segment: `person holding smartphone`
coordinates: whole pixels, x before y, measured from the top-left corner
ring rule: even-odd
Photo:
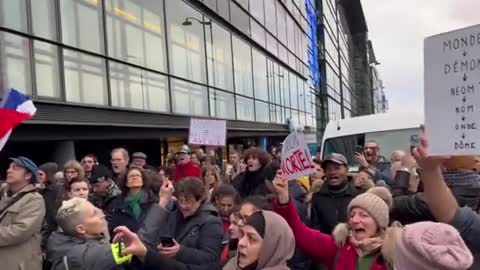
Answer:
[[[222,243],[223,237],[222,225],[219,212],[211,203],[206,200],[206,188],[202,181],[196,178],[188,177],[175,184],[175,190],[171,181],[164,181],[159,193],[159,203],[149,211],[143,226],[138,233],[139,237],[146,243],[148,247],[157,251],[164,258],[169,258],[174,260],[178,263],[189,267],[214,264],[220,264],[220,248]],[[167,206],[171,203],[174,190],[176,195],[176,209],[172,212],[167,210]]]

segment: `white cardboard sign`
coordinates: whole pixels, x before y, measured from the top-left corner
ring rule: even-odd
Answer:
[[[476,155],[480,153],[480,44],[480,25],[467,28],[427,38],[424,43],[425,63],[425,130],[429,141],[431,154],[435,156],[440,155]]]
[[[294,131],[286,138],[283,144],[282,149],[282,155],[281,168],[284,174],[288,175],[288,180],[296,179],[303,176],[308,175],[314,172],[312,160],[310,153],[305,142],[303,133],[298,132]]]
[[[218,146],[226,146],[226,120],[221,120],[199,119],[191,118],[190,124],[189,135],[189,144],[195,145]]]

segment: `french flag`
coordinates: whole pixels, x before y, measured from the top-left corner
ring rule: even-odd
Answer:
[[[18,91],[14,89],[8,89],[0,103],[0,151],[2,150],[8,139],[13,129],[19,125],[20,123],[33,117],[36,113],[36,109],[32,101],[26,96]]]

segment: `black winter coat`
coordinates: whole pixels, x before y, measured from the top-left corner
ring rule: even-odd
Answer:
[[[133,232],[137,232],[142,225],[148,213],[154,204],[158,203],[158,197],[152,192],[146,192],[145,195],[140,204],[141,208],[141,213],[138,220],[135,218],[131,209],[128,205],[126,201],[127,196],[123,194],[117,196],[111,200],[106,211],[106,218],[108,222],[108,226],[110,235],[113,239],[113,230],[119,226],[125,226]]]
[[[265,196],[271,193],[267,186],[267,177],[270,173],[270,167],[266,166],[254,172],[247,171],[243,172],[233,179],[232,184],[238,192],[241,198],[245,198],[249,196],[258,195]]]
[[[390,211],[390,222],[397,221],[404,225],[424,221],[431,221],[436,222],[430,210],[428,205],[425,200],[423,193],[415,193],[417,194],[397,196],[393,198],[393,203],[392,207]]]
[[[63,188],[57,185],[51,184],[47,184],[44,188],[39,191],[43,198],[45,202],[46,213],[44,223],[42,226],[42,250],[45,250],[46,246],[46,242],[48,238],[53,232],[57,230],[58,226],[56,219],[57,212],[61,205],[64,192],[63,193]]]
[[[179,210],[171,212],[156,205],[151,209],[144,222],[144,226],[139,231],[139,236],[147,245],[150,249],[155,250],[160,241],[161,237],[173,237],[181,246],[180,250],[175,259],[176,262],[190,269],[203,266],[220,264],[220,255],[223,233],[221,219],[217,209],[211,203],[206,203],[199,207],[198,211],[194,216],[184,219]],[[212,269],[208,267],[199,269]]]
[[[356,197],[359,193],[351,181],[347,181],[341,189],[337,190],[333,190],[328,184],[324,184],[319,192],[315,193],[312,198],[311,221],[312,227],[326,234],[331,234],[337,224],[347,222],[348,217],[347,210],[348,206],[352,199]]]

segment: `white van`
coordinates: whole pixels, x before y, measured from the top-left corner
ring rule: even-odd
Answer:
[[[380,152],[379,154],[389,159],[392,152],[396,150],[404,150],[409,151],[410,147],[418,143],[420,131],[420,127],[424,122],[423,114],[409,113],[388,113],[384,114],[378,114],[356,117],[329,122],[326,127],[323,138],[321,154],[323,160],[329,153],[341,153],[346,157],[352,170],[359,169],[354,159],[355,151],[358,147],[363,147],[369,141],[376,141],[380,147]]]

